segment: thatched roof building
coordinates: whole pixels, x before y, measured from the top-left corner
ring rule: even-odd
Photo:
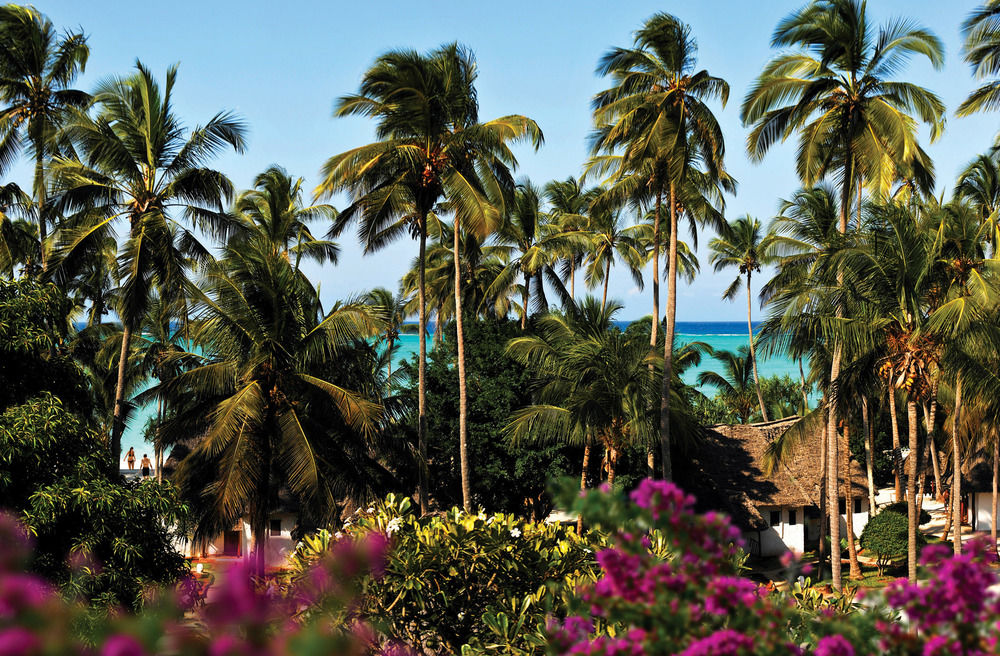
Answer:
[[[727,513],[744,529],[759,530],[769,526],[760,509],[768,507],[801,507],[818,509],[822,476],[820,457],[822,429],[818,430],[795,450],[790,457],[769,476],[764,475],[764,455],[768,445],[798,421],[798,416],[769,422],[745,425],[717,425],[705,429],[703,438],[689,455],[689,464],[678,468],[676,479],[681,486],[698,497],[698,505],[704,509],[716,509]],[[866,497],[867,491],[865,475],[858,463],[851,462],[852,498]],[[847,458],[846,449],[841,449],[841,475],[846,474]]]

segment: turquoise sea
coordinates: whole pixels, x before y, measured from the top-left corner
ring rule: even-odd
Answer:
[[[684,322],[678,321],[676,325],[678,343],[688,343],[692,341],[706,342],[714,348],[735,351],[741,346],[748,344],[745,322]],[[123,437],[123,454],[127,452],[129,447],[133,447],[141,460],[142,453],[148,453],[152,460],[152,446],[142,440],[143,429],[147,421],[155,413],[155,405],[137,409],[130,422]],[[798,364],[785,356],[762,357],[758,360],[758,368],[760,376],[788,375],[798,381]],[[402,334],[399,339],[398,361],[409,359],[417,353],[419,345],[418,337],[414,334]],[[700,371],[714,369],[721,372],[721,367],[714,359],[705,358],[700,365],[685,372],[684,379],[690,384],[695,384]],[[431,337],[428,336],[427,349],[431,349]],[[618,322],[622,328],[629,322]],[[710,395],[712,390],[706,390]]]

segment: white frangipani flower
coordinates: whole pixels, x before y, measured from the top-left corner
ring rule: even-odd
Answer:
[[[521,537],[522,533],[520,529],[516,527],[510,530],[510,536],[516,538]]]

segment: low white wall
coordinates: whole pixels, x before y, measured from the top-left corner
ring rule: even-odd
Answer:
[[[811,523],[818,526],[816,519],[807,519],[805,507],[785,507],[763,506],[758,508],[759,513],[770,526],[764,530],[744,532],[745,543],[758,543],[760,555],[765,557],[780,555],[790,550],[801,553],[805,550],[807,535],[807,527]],[[869,505],[867,499],[861,499],[861,512],[854,512],[852,517],[855,536],[859,536],[869,518]],[[841,518],[841,535],[846,537],[846,513]],[[778,523],[771,523],[773,511],[778,513]],[[808,531],[808,537],[813,540],[817,538],[814,527],[813,531]],[[791,511],[795,513],[795,524],[789,523]]]

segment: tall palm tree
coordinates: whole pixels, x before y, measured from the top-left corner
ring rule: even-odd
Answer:
[[[254,179],[253,189],[244,192],[235,200],[234,208],[237,220],[233,228],[235,238],[258,236],[261,231],[267,234],[269,240],[286,259],[294,257],[294,265],[297,270],[301,260],[304,256],[321,264],[328,261],[335,264],[339,253],[339,246],[330,240],[316,239],[307,224],[319,220],[332,221],[337,214],[333,206],[326,204],[303,206],[302,199],[303,178],[293,178],[281,167],[271,166]]]
[[[380,56],[363,77],[359,93],[338,99],[336,116],[362,115],[375,118],[377,141],[334,156],[325,163],[317,193],[324,196],[342,190],[350,192],[352,202],[340,214],[334,225],[333,235],[360,218],[359,235],[367,253],[376,251],[407,232],[418,239],[418,316],[420,340],[418,366],[418,447],[421,460],[418,492],[421,511],[426,513],[429,493],[426,480],[426,308],[424,270],[429,215],[440,201],[447,199],[460,223],[454,237],[459,240],[462,229],[488,233],[498,224],[502,209],[490,203],[514,188],[507,168],[516,162],[508,143],[527,138],[538,148],[543,136],[535,122],[521,115],[511,115],[481,124],[475,93],[476,64],[471,52],[457,44],[448,44],[425,55],[412,51],[392,51]],[[460,368],[464,370],[464,356],[460,347]],[[465,407],[463,391],[460,406]]]
[[[762,265],[768,264],[768,252],[772,238],[770,234],[764,234],[759,220],[747,215],[729,224],[729,230],[722,236],[712,239],[708,245],[712,253],[710,259],[716,272],[733,267],[738,268],[739,274],[722,295],[725,300],[733,300],[741,288],[743,280],[742,276],[746,275],[748,337],[749,341],[749,353],[757,395],[763,421],[769,421],[760,387],[752,322],[752,297],[751,284],[752,274],[761,270]]]
[[[706,102],[717,99],[725,106],[729,92],[729,84],[703,70],[696,70],[697,44],[688,26],[674,16],[660,12],[651,17],[636,33],[633,48],[614,48],[602,56],[597,72],[613,78],[614,86],[598,94],[593,101],[596,130],[593,140],[593,150],[609,156],[607,168],[631,190],[626,196],[635,197],[643,183],[653,200],[654,218],[653,234],[654,314],[659,315],[659,262],[661,209],[665,195],[669,209],[668,283],[660,425],[660,442],[662,474],[665,479],[672,479],[670,423],[670,404],[676,308],[678,217],[685,207],[679,193],[689,180],[691,170],[701,166],[712,181],[728,180],[723,164],[724,140],[720,126]]]
[[[1000,167],[995,157],[980,155],[967,165],[959,175],[954,191],[955,198],[968,201],[977,209],[982,223],[983,236],[992,246],[994,253],[1000,238]]]
[[[385,351],[388,355],[388,376],[391,380],[392,372],[392,365],[397,340],[407,316],[406,306],[412,300],[407,294],[401,293],[395,294],[384,287],[377,287],[366,294],[366,300],[371,307],[375,316],[384,322],[385,327],[381,335],[378,339],[384,345]]]
[[[257,570],[263,572],[268,516],[280,487],[286,486],[304,506],[319,504],[332,506],[342,494],[357,494],[377,484],[368,476],[385,476],[373,457],[380,447],[376,427],[382,408],[358,391],[346,388],[331,377],[338,358],[360,340],[374,336],[382,327],[363,303],[339,303],[324,313],[315,290],[277,250],[267,235],[229,246],[222,260],[209,266],[194,295],[196,300],[193,338],[207,354],[195,366],[160,383],[154,391],[172,406],[173,416],[164,423],[163,431],[204,436],[180,465],[177,478],[188,499],[194,499],[198,521],[195,538],[214,536],[243,516],[250,516]]]
[[[222,174],[203,165],[227,146],[240,153],[245,148],[243,121],[228,112],[219,112],[203,126],[186,131],[173,109],[172,95],[177,73],[176,67],[169,67],[163,88],[144,65],[137,63],[137,72],[125,78],[112,78],[100,84],[94,95],[95,114],[74,111],[65,128],[65,137],[73,143],[80,159],[58,156],[52,161],[54,180],[61,193],[62,210],[77,213],[80,226],[63,232],[56,253],[60,259],[71,257],[75,251],[94,247],[109,236],[121,218],[127,222],[128,236],[118,255],[120,290],[116,309],[123,326],[111,443],[113,456],[119,461],[121,436],[124,429],[125,367],[133,333],[139,329],[154,289],[166,303],[179,295],[184,285],[186,260],[192,256],[205,260],[210,256],[191,231],[178,222],[181,213],[196,225],[209,229],[221,225],[224,201],[232,199],[232,183]]]
[[[968,96],[955,113],[961,117],[982,111],[992,111],[1000,107],[1000,43],[1000,26],[997,19],[1000,14],[1000,0],[986,0],[973,11],[962,24],[962,32],[965,39],[962,49],[964,59],[972,68],[976,80],[988,80]]]
[[[89,55],[86,37],[82,32],[67,32],[60,34],[49,19],[32,7],[10,4],[0,7],[0,100],[3,104],[0,114],[0,175],[6,171],[23,148],[27,147],[34,160],[33,206],[41,249],[41,269],[46,271],[48,262],[48,223],[54,215],[47,202],[48,182],[46,172],[47,159],[57,152],[56,135],[68,108],[84,108],[90,101],[90,95],[71,87],[78,74],[84,71]]]
[[[895,20],[877,29],[869,24],[865,3],[858,0],[816,0],[779,22],[772,37],[772,46],[797,49],[777,56],[768,63],[746,95],[740,112],[743,123],[754,126],[747,138],[747,149],[752,159],[761,160],[773,144],[798,133],[797,172],[804,186],[811,186],[832,173],[841,180],[840,232],[846,232],[853,191],[865,181],[882,196],[888,196],[891,184],[915,168],[930,172],[933,167],[917,141],[917,118],[930,126],[932,141],[943,130],[944,105],[935,94],[915,84],[890,79],[913,55],[925,56],[936,69],[943,64],[943,48],[937,36],[907,20]],[[836,403],[830,404],[828,427],[829,503],[836,504],[838,455]],[[834,390],[841,365],[841,350],[835,345],[831,368],[831,386]],[[831,509],[831,537],[835,545],[839,539],[838,514]],[[839,560],[834,559],[833,582],[838,591],[842,584]]]

